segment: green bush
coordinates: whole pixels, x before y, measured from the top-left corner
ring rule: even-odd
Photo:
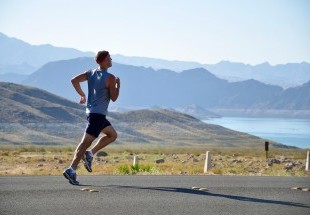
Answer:
[[[159,172],[157,168],[150,165],[139,165],[139,164],[137,165],[119,165],[117,168],[117,173],[120,174],[141,174],[145,173],[154,174],[160,173]]]
[[[121,165],[117,167],[117,172],[120,174],[129,174],[130,172],[130,170],[128,166],[126,165]]]

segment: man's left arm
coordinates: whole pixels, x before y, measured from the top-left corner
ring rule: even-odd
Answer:
[[[119,95],[120,87],[120,80],[119,78],[114,76],[115,75],[110,75],[108,78],[108,83],[107,83],[109,90],[111,100],[114,102],[118,99]]]

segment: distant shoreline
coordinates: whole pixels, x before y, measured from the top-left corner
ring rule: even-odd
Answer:
[[[259,117],[250,117],[245,116],[241,117],[228,117],[216,118],[202,121],[209,124],[213,124],[222,126],[226,128],[246,133],[257,136],[263,139],[274,141],[280,143],[289,147],[309,148],[310,136],[310,119],[287,118]]]
[[[264,118],[268,117],[273,118],[291,118],[306,119],[310,119],[310,110],[286,110],[270,109],[266,110],[258,109],[231,109],[215,108],[211,108],[207,110],[209,110],[221,116],[226,117],[259,117]]]

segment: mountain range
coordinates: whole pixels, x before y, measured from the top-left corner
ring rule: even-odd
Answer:
[[[91,52],[82,52],[78,50],[72,48],[68,48],[56,47],[48,44],[42,45],[31,45],[19,39],[9,37],[4,34],[0,32],[0,45],[1,49],[0,54],[0,74],[9,73],[26,74],[30,74],[45,64],[52,61],[69,59],[74,58],[86,56],[92,56],[95,55]]]
[[[128,107],[135,108],[159,106],[159,107],[178,108],[185,108],[193,104],[212,111],[217,114],[224,115],[231,113],[247,114],[270,115],[290,115],[296,117],[310,117],[310,82],[298,87],[286,89],[277,86],[269,85],[253,80],[249,80],[231,83],[223,79],[218,78],[204,68],[199,68],[187,70],[179,73],[169,70],[155,70],[151,68],[139,67],[113,63],[113,65],[108,71],[121,78],[122,85],[120,98],[116,105],[120,107]],[[78,95],[73,88],[70,81],[72,77],[86,70],[97,67],[93,59],[85,57],[75,59],[52,62],[45,65],[28,77],[22,84],[40,88],[74,101],[79,99]],[[83,87],[86,93],[86,86],[84,83]]]
[[[309,82],[307,78],[309,73],[309,63],[303,63],[272,66],[267,63],[255,66],[246,65],[241,63],[222,62],[214,65],[205,65],[194,62],[170,61],[149,58],[135,57],[127,57],[120,55],[113,55],[113,66],[109,71],[121,78],[122,82],[121,98],[112,108],[132,109],[154,107],[174,108],[202,118],[219,115],[230,116],[261,116],[310,117]],[[97,66],[92,57],[72,58],[76,56],[88,56],[94,54],[89,52],[81,52],[74,49],[53,47],[49,45],[34,46],[17,39],[8,37],[0,32],[0,43],[2,48],[0,52],[0,81],[12,82],[41,88],[71,100],[78,100],[78,96],[71,86],[70,79],[74,76],[86,70]],[[243,79],[263,73],[263,77],[271,81],[274,76],[280,77],[293,85],[297,83],[305,82],[304,84],[294,87],[284,89],[276,85],[267,84],[253,79],[231,82],[220,76],[233,76],[238,73],[234,80]],[[42,64],[39,68],[32,72],[31,71]],[[172,70],[159,68],[174,68]],[[1,70],[6,73],[1,75]],[[87,90],[84,83],[83,88]],[[135,66],[127,64],[135,64]],[[256,79],[260,79],[257,75]]]
[[[35,88],[10,83],[0,82],[0,109],[1,113],[0,132],[0,145],[6,145],[10,144],[19,145],[27,144],[50,145],[66,145],[77,144],[82,136],[86,123],[84,107],[61,97],[52,94],[46,91]],[[145,109],[120,113],[118,112],[110,112],[108,118],[116,129],[119,137],[115,144],[127,145],[134,144],[171,147],[175,146],[200,147],[262,147],[264,140],[254,136],[224,128],[216,125],[207,124],[191,116],[176,111],[163,109]],[[284,145],[272,143],[273,147],[288,147]]]
[[[235,62],[224,61],[214,64],[203,64],[196,62],[176,61],[178,60],[171,61],[162,59],[158,59],[142,57],[129,57],[118,54],[113,56],[114,61],[122,64],[138,66],[151,67],[156,70],[163,69],[167,69],[179,72],[186,70],[197,68],[203,68],[220,78],[233,82],[253,79],[267,84],[276,85],[286,88],[298,86],[303,84],[310,80],[310,64],[306,62],[281,64],[277,65],[271,65],[267,62],[256,65],[252,65]]]
[[[172,61],[161,59],[142,57],[132,57],[119,54],[112,55],[113,61],[122,64],[136,66],[150,67],[155,70],[166,69],[178,72],[191,69],[199,68],[203,68],[220,78],[224,79],[230,82],[242,81],[252,79],[268,84],[280,86],[285,89],[291,87],[302,85],[310,80],[310,64],[306,62],[296,63],[291,63],[276,65],[271,65],[267,63],[263,63],[258,65],[252,65],[235,62],[224,61],[214,64],[203,64],[196,62],[179,61],[177,60]],[[81,57],[89,57],[95,54],[91,52],[83,52],[70,48],[62,48],[49,45],[31,45],[19,39],[9,37],[0,32],[0,81],[10,81],[15,83],[19,83],[27,77],[21,75],[28,75],[35,71],[45,64],[52,61],[63,60]],[[11,74],[3,75],[7,73]]]

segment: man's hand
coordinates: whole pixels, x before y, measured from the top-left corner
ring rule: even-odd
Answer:
[[[79,104],[80,103],[81,104],[85,104],[86,102],[86,96],[81,96]]]
[[[120,79],[117,77],[115,78],[116,82],[116,88],[119,89],[120,87]]]
[[[84,93],[80,85],[80,82],[86,81],[87,79],[87,72],[85,72],[71,79],[71,82],[77,93],[81,96],[80,101],[79,103],[81,104],[85,104],[86,102],[86,98]]]

